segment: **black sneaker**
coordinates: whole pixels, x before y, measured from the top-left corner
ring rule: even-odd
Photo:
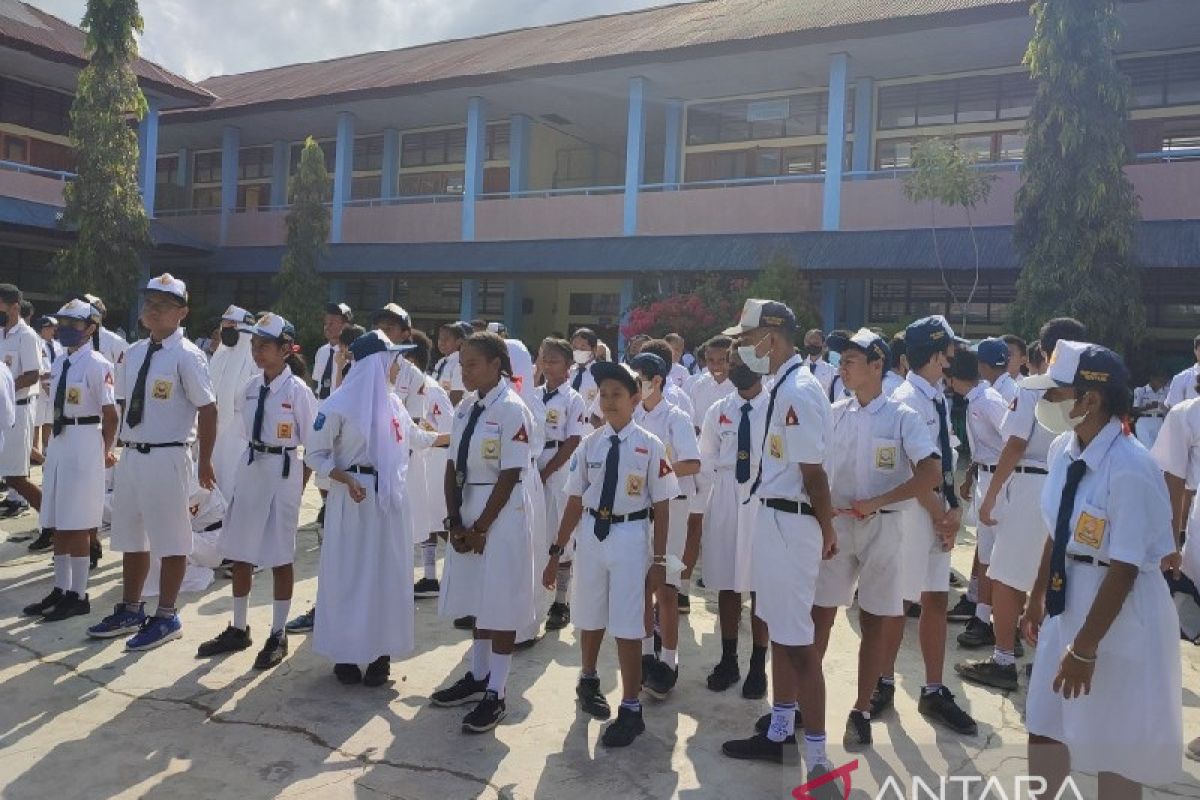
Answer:
[[[361,683],[363,677],[362,672],[357,664],[343,663],[339,663],[334,665],[334,674],[339,682],[345,685],[353,685]]]
[[[727,661],[722,659],[714,668],[707,678],[706,684],[711,691],[722,692],[734,685],[741,679],[740,670],[736,661]]]
[[[390,656],[385,655],[379,657],[368,665],[362,680],[363,685],[371,688],[382,686],[389,680],[390,674]]]
[[[681,615],[686,615],[690,614],[690,599],[688,595],[682,593],[678,595],[678,613]]]
[[[462,726],[463,731],[469,733],[483,733],[494,729],[506,715],[506,707],[505,700],[498,697],[496,692],[487,690],[473,710],[463,719]]]
[[[27,616],[40,616],[58,604],[63,598],[65,593],[62,589],[55,587],[52,591],[41,600],[26,606],[22,609],[22,613]]]
[[[605,720],[609,719],[611,715],[611,710],[606,698],[600,688],[600,682],[598,677],[591,678],[581,677],[576,688],[576,694],[582,710],[587,714],[598,719]]]
[[[601,736],[600,740],[603,745],[610,748],[624,747],[632,744],[636,737],[645,731],[645,726],[641,709],[635,710],[619,705],[617,719],[606,727]]]
[[[245,630],[229,625],[225,630],[214,638],[202,643],[197,649],[197,658],[205,658],[226,653],[242,651],[250,647],[252,643],[249,626]]]
[[[944,686],[932,693],[922,692],[918,705],[918,712],[935,722],[942,724],[956,732],[965,735],[975,735],[977,731],[977,723],[955,703],[953,694]]]
[[[0,518],[14,518],[20,516],[29,510],[29,504],[9,498],[0,501]]]
[[[477,680],[470,671],[464,677],[451,686],[435,692],[431,696],[431,701],[434,705],[442,707],[452,707],[482,700],[487,688],[489,675]]]
[[[986,623],[973,616],[968,622],[964,630],[956,637],[960,648],[967,649],[975,649],[995,646],[994,630],[991,623]]]
[[[746,699],[761,699],[767,695],[768,683],[766,673],[762,670],[756,671],[752,669],[747,675],[743,683],[741,691],[742,697]]]
[[[641,658],[641,684],[644,688],[647,684],[654,667],[658,660],[655,656],[647,654],[643,654]]]
[[[873,720],[885,711],[892,708],[894,704],[895,687],[894,683],[888,684],[883,682],[881,678],[872,694],[870,712]]]
[[[103,549],[99,541],[91,541],[89,547],[89,553],[90,569],[95,571],[103,555]]]
[[[453,628],[461,630],[474,630],[476,618],[472,615],[467,615],[453,620]]]
[[[290,634],[295,633],[307,633],[313,630],[315,622],[315,605],[309,609],[309,610],[290,621],[285,626],[285,631]]]
[[[47,529],[41,529],[39,535],[28,546],[28,552],[41,552],[49,550],[53,547],[53,535],[51,531]]]
[[[909,603],[905,611],[905,617],[913,619],[919,619],[921,615],[921,604],[913,602]]]
[[[769,728],[772,720],[772,713],[768,712],[767,714],[763,715],[756,720],[754,728],[756,733],[765,734]],[[798,709],[794,712],[795,716],[794,726],[795,730],[803,730],[802,712]]]
[[[520,641],[514,644],[514,651],[524,651],[532,648],[544,638],[544,633],[540,631],[532,638]]]
[[[414,588],[414,598],[435,598],[439,596],[440,592],[440,584],[437,579],[423,578],[415,583]]]
[[[56,605],[44,612],[42,618],[44,622],[51,622],[62,621],[72,617],[90,614],[90,603],[87,594],[81,598],[76,592],[67,591]]]
[[[873,740],[870,722],[859,710],[855,709],[849,713],[843,738],[843,747],[851,751],[872,746]]]
[[[649,680],[645,682],[644,687],[649,695],[659,700],[665,700],[668,695],[675,685],[678,678],[678,667],[671,668],[664,662],[657,660],[651,670]]]
[[[955,671],[962,679],[971,683],[987,686],[1007,691],[1015,691],[1018,687],[1018,678],[1015,664],[1006,666],[1002,666],[990,658],[985,660],[961,662],[955,665]]]
[[[289,649],[286,631],[272,631],[265,644],[256,657],[253,665],[255,669],[264,670],[272,668],[278,665],[288,653]]]
[[[729,757],[742,760],[757,760],[780,764],[796,765],[800,763],[799,749],[795,735],[787,737],[783,742],[775,742],[769,739],[765,733],[758,733],[747,739],[726,741],[722,746],[722,752]]]
[[[571,621],[571,614],[569,604],[554,602],[549,608],[545,625],[546,630],[558,630],[567,626]]]
[[[949,574],[949,585],[953,587],[957,588],[962,586],[962,580],[952,569]]]
[[[966,622],[974,618],[976,607],[976,603],[971,601],[964,595],[959,598],[955,606],[948,611],[947,616],[947,621],[958,622]]]

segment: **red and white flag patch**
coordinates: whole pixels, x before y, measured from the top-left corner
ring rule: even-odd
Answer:
[[[666,459],[660,459],[659,478],[662,478],[673,473],[673,469]]]
[[[798,416],[794,408],[790,406],[789,407],[785,417],[785,426],[797,426],[799,423]]]
[[[516,433],[512,438],[512,441],[523,443],[529,443],[528,434],[523,423]]]

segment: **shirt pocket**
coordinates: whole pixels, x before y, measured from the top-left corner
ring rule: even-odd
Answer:
[[[68,382],[65,393],[64,400],[64,407],[76,409],[80,406],[84,404],[87,390],[86,384],[82,382]]]
[[[903,457],[900,440],[891,438],[873,437],[871,441],[870,463],[874,471],[892,474],[898,469],[899,459]]]
[[[1107,542],[1110,531],[1107,510],[1086,501],[1079,505],[1078,512],[1072,520],[1071,535],[1068,541],[1072,550],[1081,550],[1085,554],[1093,555],[1108,551]]]

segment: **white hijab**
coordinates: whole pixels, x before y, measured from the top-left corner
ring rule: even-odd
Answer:
[[[252,376],[259,371],[254,362],[251,351],[251,336],[247,333],[240,333],[237,345],[231,348],[222,343],[212,357],[210,363],[210,373],[214,387],[219,415],[218,420],[219,426],[223,428],[238,422],[237,416],[233,411],[238,393],[242,391]]]

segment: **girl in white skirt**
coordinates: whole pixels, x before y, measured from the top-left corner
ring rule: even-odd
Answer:
[[[1163,559],[1175,553],[1171,511],[1166,484],[1156,462],[1126,429],[1131,402],[1127,371],[1119,356],[1103,347],[1064,340],[1058,343],[1047,374],[1026,379],[1022,387],[1048,390],[1037,408],[1039,420],[1049,429],[1065,433],[1052,446],[1041,504],[1045,525],[1052,531],[1021,627],[1027,637],[1038,644],[1026,703],[1030,772],[1047,778],[1046,796],[1057,796],[1072,769],[1099,774],[1100,800],[1140,798],[1142,786],[1176,781],[1182,764],[1181,679],[1178,619],[1160,570]]]
[[[272,569],[274,586],[272,622],[267,639],[254,662],[255,669],[267,669],[279,664],[289,651],[285,628],[294,584],[293,561],[301,498],[308,475],[296,451],[307,442],[316,413],[316,399],[308,384],[306,365],[295,344],[295,328],[279,315],[265,314],[250,331],[253,362],[263,372],[251,378],[235,396],[234,407],[243,437],[242,455],[238,461],[233,490],[219,542],[220,556],[232,562],[233,615],[231,624],[219,635],[199,646],[199,658],[244,650],[252,644],[248,619],[249,596],[255,567]]]
[[[468,391],[456,413],[445,480],[450,550],[447,554],[438,613],[445,617],[475,616],[470,672],[452,686],[434,693],[431,701],[442,707],[478,702],[462,723],[465,732],[480,733],[493,729],[505,716],[505,688],[517,632],[535,621],[533,536],[529,510],[533,506],[521,476],[531,465],[532,414],[508,383],[513,373],[506,342],[496,334],[480,331],[467,339],[459,352],[463,381]]]
[[[54,588],[44,599],[25,608],[23,613],[52,622],[91,613],[86,590],[90,564],[90,538],[101,523],[104,503],[104,469],[116,462],[112,450],[119,420],[115,402],[113,365],[92,348],[92,335],[100,324],[100,312],[81,300],[72,300],[60,310],[58,336],[67,351],[53,365],[50,381],[53,414],[52,433],[43,470],[41,528],[54,531]]]

